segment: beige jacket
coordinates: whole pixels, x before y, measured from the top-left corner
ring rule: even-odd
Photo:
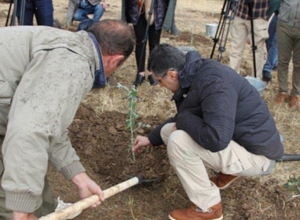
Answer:
[[[2,178],[2,186],[6,192],[6,205],[8,209],[26,212],[33,212],[41,203],[41,196],[43,189],[44,181],[49,161],[68,181],[77,174],[85,171],[75,151],[72,147],[68,135],[68,129],[82,100],[92,88],[95,68],[99,69],[99,60],[96,49],[87,33],[83,31],[74,33],[49,27],[35,26],[0,27],[0,135],[6,135],[2,146],[3,160],[5,169]]]

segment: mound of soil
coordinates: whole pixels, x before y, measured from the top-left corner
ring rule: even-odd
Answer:
[[[170,169],[166,151],[166,146],[153,147],[149,146],[140,154],[133,154],[130,149],[131,137],[131,133],[126,127],[126,121],[127,115],[119,112],[105,112],[98,115],[91,107],[83,103],[79,108],[74,121],[69,129],[73,145],[82,160],[88,160],[93,172],[98,173],[105,176],[110,183],[115,184],[137,175],[140,174],[146,179],[154,179],[159,178],[160,180],[169,175]],[[152,116],[141,119],[137,119],[136,123],[143,122],[141,123],[150,125],[150,128],[140,128],[137,133],[141,135],[146,135],[155,127],[162,122],[162,118]],[[135,133],[133,137],[135,139]]]
[[[128,151],[131,137],[130,132],[126,128],[126,121],[127,115],[116,111],[99,113],[95,112],[92,107],[87,104],[81,104],[75,119],[70,128],[70,137],[75,148],[84,165],[92,174],[92,176],[99,176],[104,177],[108,185],[115,185],[134,176],[141,174],[147,179],[154,179],[158,177],[167,178],[162,180],[149,185],[138,186],[121,193],[120,197],[116,196],[109,199],[109,203],[103,206],[101,210],[92,213],[87,210],[81,214],[81,216],[75,219],[83,219],[89,216],[93,219],[99,219],[99,215],[104,219],[164,219],[172,209],[182,208],[187,207],[190,203],[184,191],[168,161],[166,150],[166,146],[154,147],[150,146],[144,150],[144,152],[135,156],[135,160],[133,160],[132,153]],[[297,219],[300,217],[299,198],[291,196],[295,195],[295,191],[290,191],[283,187],[275,177],[262,182],[261,177],[251,177],[235,182],[231,187],[225,190],[221,191],[222,203],[224,214],[224,219]],[[151,124],[150,128],[141,129],[137,132],[142,135],[146,135],[155,127],[163,121],[160,117],[150,116],[151,117],[140,118],[136,121],[145,124]],[[131,200],[139,205],[134,208],[126,209]],[[113,211],[113,206],[119,207],[117,211]],[[121,198],[126,198],[131,199],[128,201]]]

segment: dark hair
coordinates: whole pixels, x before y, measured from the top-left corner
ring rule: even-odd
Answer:
[[[184,65],[185,61],[185,56],[183,52],[177,48],[172,46],[168,44],[160,44],[155,46],[153,50],[151,52],[148,61],[148,69],[149,71],[153,71],[157,76],[161,76],[165,74],[169,69],[174,69],[178,71],[182,69]]]
[[[124,56],[124,58],[119,64],[119,65],[127,59],[132,52],[134,47],[134,37],[132,29],[126,22],[119,20],[108,19],[104,19],[93,24],[87,31],[92,33],[96,38],[104,55],[112,55],[119,54]]]
[[[95,23],[97,22],[92,19],[86,19],[82,21],[81,21],[78,26],[77,29],[77,31],[83,30],[87,31],[88,29],[89,28]]]

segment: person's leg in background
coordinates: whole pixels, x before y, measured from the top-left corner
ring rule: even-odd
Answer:
[[[279,90],[277,95],[275,99],[275,103],[278,104],[283,104],[286,100],[287,102],[289,89],[288,88],[288,69],[291,58],[293,47],[293,40],[291,36],[292,33],[290,33],[291,29],[286,25],[285,24],[278,20],[277,25],[277,29],[278,51],[278,63],[277,70],[278,80]]]
[[[171,31],[169,32],[173,35],[179,35],[181,34],[177,27],[175,23],[175,12],[177,1],[178,0],[170,0],[169,3],[165,18],[162,29],[165,31]]]
[[[154,47],[160,43],[161,31],[162,31],[161,29],[157,30],[155,29],[155,25],[151,25],[149,28],[148,41],[149,39],[149,54],[150,54]],[[155,85],[157,83],[153,77],[152,78],[152,74],[149,74],[148,76],[148,80],[151,85]]]
[[[267,82],[270,82],[272,78],[272,70],[274,70],[277,68],[278,60],[278,56],[277,37],[276,31],[277,19],[277,15],[274,14],[270,23],[268,29],[269,38],[266,41],[267,55],[267,59],[264,65],[263,70],[263,80]]]
[[[135,26],[134,24],[134,29],[136,40],[135,54],[137,69],[137,74],[136,78],[135,83],[134,83],[136,87],[140,85],[144,81],[145,77],[145,62],[146,48],[147,42],[144,42],[144,38],[146,41],[147,39],[148,38],[145,39],[145,36],[147,28],[147,22],[144,14],[140,14],[138,22]],[[145,43],[145,47],[144,45]]]
[[[289,106],[290,108],[294,108],[299,107],[300,84],[300,28],[298,27],[293,27],[295,28],[290,28],[292,29],[294,45],[293,50],[293,57],[292,61],[293,65],[292,80],[292,87],[291,94],[289,102]]]
[[[97,4],[97,5],[93,7],[93,15],[94,13],[93,20],[95,21],[99,21],[103,15],[105,10],[104,9],[102,5],[101,4]]]
[[[78,21],[82,21],[88,19],[89,19],[88,14],[92,14],[94,11],[93,6],[87,1],[80,1],[79,5],[75,12],[73,16],[73,20]]]
[[[255,54],[256,70],[257,78],[262,79],[262,74],[264,63],[264,50],[265,42],[268,37],[268,22],[265,20],[260,18],[254,20],[253,23],[255,45],[256,47]],[[254,73],[254,72],[255,71],[251,72]]]
[[[17,10],[16,12],[19,24],[20,25],[33,25],[34,9],[32,4],[30,0],[18,0],[17,5]],[[23,10],[24,5],[22,5],[25,4],[24,12]]]
[[[54,10],[52,0],[32,0],[34,5],[36,9],[35,12],[37,23],[38,25],[53,26],[54,20],[53,16]]]
[[[249,24],[249,21],[247,21],[236,16],[232,23],[231,32],[231,49],[229,57],[230,59],[230,67],[232,68],[239,73],[245,47],[248,34],[249,34],[248,28],[246,23],[248,22]]]

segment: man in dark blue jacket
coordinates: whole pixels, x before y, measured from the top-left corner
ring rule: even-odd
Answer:
[[[177,114],[153,130],[147,137],[137,136],[132,151],[139,152],[143,147],[151,144],[155,146],[163,144],[167,145],[169,159],[177,174],[189,198],[195,205],[185,209],[172,211],[168,217],[172,220],[215,219],[223,219],[220,193],[219,190],[227,187],[235,180],[242,176],[251,176],[271,173],[275,160],[281,158],[283,154],[283,148],[277,128],[265,102],[261,98],[257,90],[244,78],[238,74],[234,70],[211,59],[202,59],[199,53],[195,51],[190,51],[185,55],[178,49],[167,44],[162,44],[155,47],[151,53],[148,64],[148,68],[160,85],[174,92],[173,99],[177,107]],[[206,168],[210,168],[218,172],[218,176],[209,178]]]

